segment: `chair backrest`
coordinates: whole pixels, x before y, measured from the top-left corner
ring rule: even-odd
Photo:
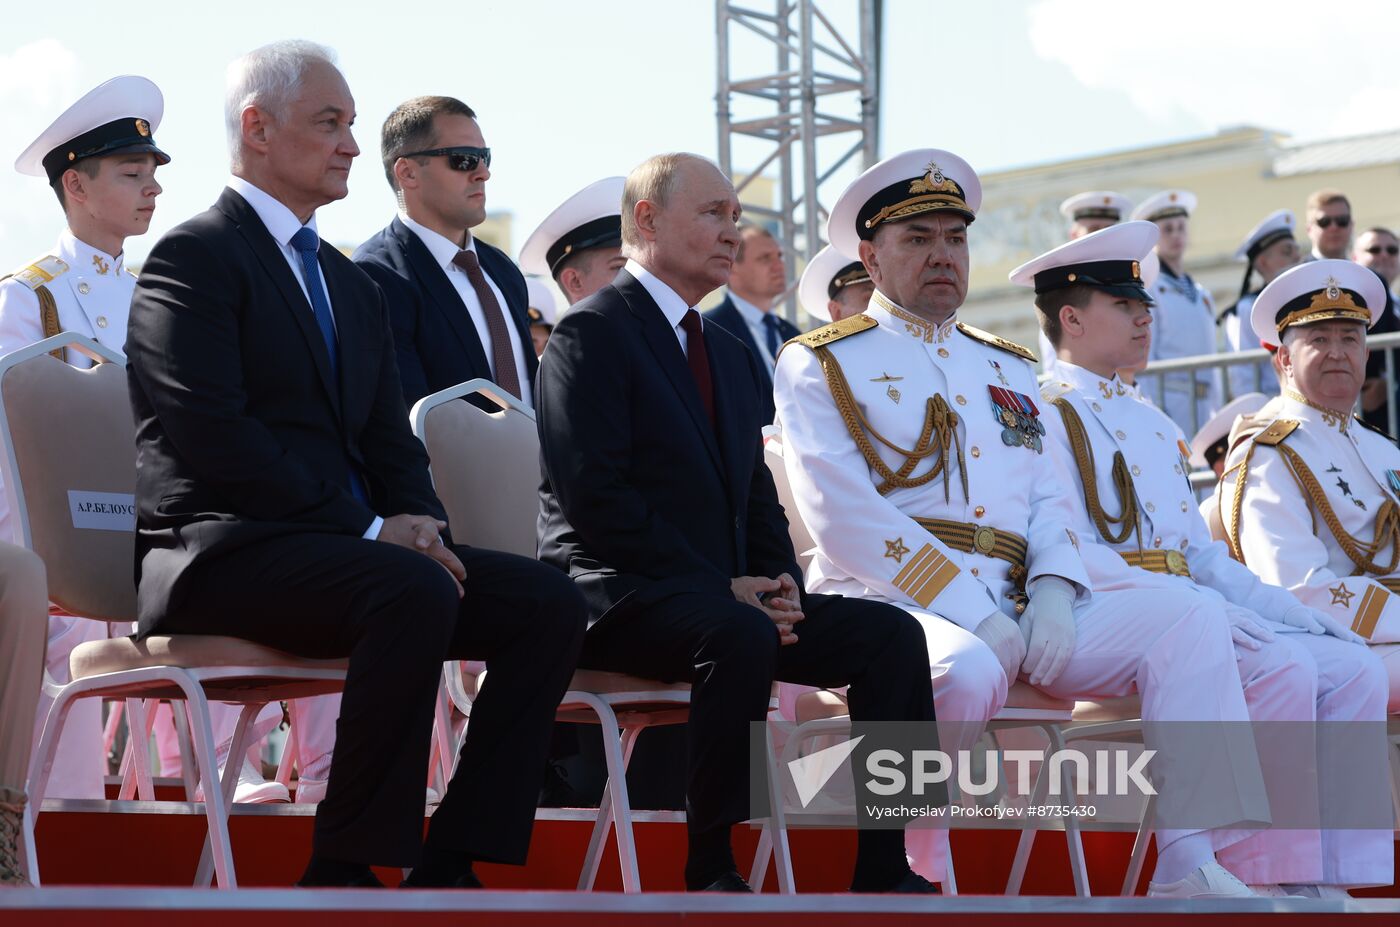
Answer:
[[[123,357],[84,337],[65,332],[0,358],[0,439],[4,444],[3,465],[6,490],[18,539],[44,559],[51,601],[73,615],[108,621],[135,621],[136,596],[133,578],[135,523],[135,428],[128,397]],[[104,363],[80,370],[50,355],[50,350],[68,346]]]
[[[536,557],[539,474],[539,444],[533,412],[488,380],[476,379],[428,396],[416,403],[411,414],[414,431],[427,449],[434,486],[448,514],[454,541],[531,557]],[[461,398],[472,394],[483,396],[499,407],[490,413]]]
[[[802,520],[796,505],[784,463],[781,435],[776,434],[766,440],[764,447],[764,457],[774,480],[780,502],[784,509],[789,525],[790,538],[797,556],[798,564],[805,574],[810,566],[816,544]]]

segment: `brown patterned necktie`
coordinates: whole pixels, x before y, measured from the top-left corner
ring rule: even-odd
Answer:
[[[476,253],[470,250],[459,250],[452,262],[465,272],[480,302],[486,320],[491,343],[491,351],[496,383],[517,398],[524,398],[516,366],[506,317],[481,268]]]

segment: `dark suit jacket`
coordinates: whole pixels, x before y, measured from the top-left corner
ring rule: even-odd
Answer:
[[[772,423],[776,410],[773,396],[772,376],[746,322],[730,297],[726,295],[723,301],[716,307],[704,313],[706,321],[715,323],[740,340],[753,354],[765,384],[763,396],[765,412],[764,425]],[[780,316],[776,316],[779,322],[780,339],[784,342],[801,334],[797,327]]]
[[[703,592],[728,597],[733,576],[790,574],[801,584],[785,517],[762,453],[763,395],[768,388],[754,356],[718,325],[705,324],[703,331],[712,371],[718,429],[710,425],[678,339],[653,299],[625,270],[610,285],[571,308],[556,327],[541,366],[536,407],[542,457],[540,557],[573,575],[590,605],[590,623],[615,614],[626,614],[678,592]]]
[[[491,368],[479,334],[458,293],[419,237],[397,217],[357,249],[352,259],[380,285],[387,298],[405,399],[410,406],[421,397],[475,378],[492,379]],[[505,296],[505,309],[514,323],[522,342],[527,378],[533,381],[538,365],[533,349],[528,320],[528,299],[524,277],[505,253],[477,239],[476,248],[481,267]]]
[[[446,517],[429,480],[426,454],[407,422],[383,293],[349,259],[324,242],[318,254],[338,330],[340,382],[333,382],[328,353],[308,302],[280,249],[247,201],[226,189],[214,207],[170,231],[157,243],[143,267],[133,298],[126,348],[130,397],[137,426],[137,513],[136,572],[142,633],[180,601],[183,576],[199,561],[266,538],[299,532],[363,535],[377,514],[413,513]],[[349,490],[352,464],[361,475],[371,500],[367,508]]]

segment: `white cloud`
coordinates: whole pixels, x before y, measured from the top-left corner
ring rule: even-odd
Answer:
[[[1160,121],[1183,115],[1208,130],[1245,123],[1283,130],[1305,137],[1363,133],[1400,126],[1400,86],[1395,77],[1394,40],[1400,32],[1400,5],[1384,0],[1277,0],[1267,5],[1216,0],[1176,0],[1168,4],[1139,4],[1110,0],[1040,0],[1028,12],[1032,46],[1039,57],[1063,64],[1085,87],[1124,92],[1136,108]]]

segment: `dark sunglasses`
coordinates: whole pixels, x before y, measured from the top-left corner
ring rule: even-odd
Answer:
[[[1318,227],[1323,229],[1327,229],[1334,223],[1340,228],[1346,228],[1350,226],[1352,218],[1348,215],[1334,217],[1323,215],[1314,220]]]
[[[1381,246],[1377,245],[1366,248],[1368,254],[1377,255],[1383,252],[1392,256],[1400,254],[1400,245]]]
[[[491,152],[489,148],[470,146],[458,146],[405,153],[400,157],[422,157],[445,156],[449,167],[453,170],[467,172],[475,171],[482,164],[489,168],[491,161]]]

